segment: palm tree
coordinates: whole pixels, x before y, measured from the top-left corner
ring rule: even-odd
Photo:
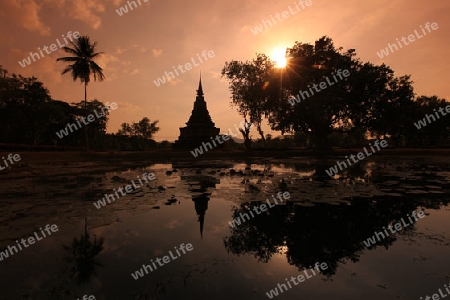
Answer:
[[[60,57],[56,61],[73,62],[64,69],[61,74],[64,74],[70,72],[74,81],[78,79],[84,84],[85,92],[84,107],[85,119],[87,116],[87,85],[90,81],[91,74],[93,75],[95,80],[103,81],[105,77],[103,73],[102,74],[103,69],[95,63],[93,59],[104,53],[100,52],[96,53],[95,50],[97,43],[95,42],[91,44],[88,36],[81,36],[75,41],[70,41],[72,48],[65,46],[62,48],[65,52],[74,55],[67,57]],[[89,148],[88,133],[88,127],[85,125],[85,142],[86,152]]]

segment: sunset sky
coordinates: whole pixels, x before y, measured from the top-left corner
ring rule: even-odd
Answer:
[[[159,121],[160,131],[155,135],[155,140],[175,140],[190,116],[201,70],[204,91],[210,115],[223,134],[242,120],[234,108],[230,108],[230,95],[227,82],[219,76],[225,62],[233,59],[250,60],[259,52],[271,55],[275,49],[290,47],[296,42],[312,43],[324,35],[331,37],[336,47],[355,48],[359,59],[377,64],[385,63],[395,70],[397,76],[411,73],[417,95],[435,95],[450,100],[449,77],[450,55],[450,1],[389,0],[371,1],[349,0],[334,1],[326,0],[311,0],[312,5],[303,7],[295,1],[217,0],[208,1],[202,0],[174,1],[140,0],[141,4],[121,16],[115,11],[128,2],[121,0],[0,0],[0,64],[11,73],[37,77],[50,91],[52,98],[69,102],[80,102],[85,95],[81,83],[73,81],[70,75],[60,75],[65,64],[55,59],[66,55],[59,49],[23,68],[18,63],[40,48],[54,44],[70,31],[86,35],[99,44],[97,50],[105,53],[97,62],[104,68],[105,82],[91,82],[88,87],[88,100],[96,98],[103,102],[117,102],[118,108],[110,114],[108,132],[117,132],[121,123],[137,121],[145,116]],[[419,32],[427,22],[436,22],[439,28],[382,59],[376,53],[398,38]],[[184,65],[194,60],[198,65],[157,88],[154,81],[180,64]],[[284,11],[286,17],[261,33],[255,34],[250,30]],[[204,50],[214,52],[214,56],[200,64],[198,57]],[[258,135],[254,129],[251,133],[255,139]]]

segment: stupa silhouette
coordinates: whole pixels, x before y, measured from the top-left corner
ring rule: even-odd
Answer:
[[[195,100],[193,109],[190,117],[185,127],[180,128],[180,135],[174,146],[177,148],[188,148],[193,149],[199,147],[204,142],[209,142],[219,134],[221,128],[216,128],[214,123],[211,118],[207,108],[207,105],[204,99],[204,95],[202,87],[201,75],[200,74],[199,86],[197,90],[196,100]]]

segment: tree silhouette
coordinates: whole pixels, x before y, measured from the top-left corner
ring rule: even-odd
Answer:
[[[341,47],[335,47],[331,38],[324,36],[312,44],[296,42],[292,48],[287,48],[287,65],[284,72],[275,69],[269,58],[263,54],[258,54],[254,60],[244,62],[233,60],[226,62],[222,70],[222,76],[228,80],[232,98],[232,105],[237,107],[240,114],[249,117],[261,136],[261,141],[265,144],[265,138],[261,129],[261,125],[264,118],[268,120],[272,130],[278,130],[283,134],[289,132],[306,136],[309,146],[318,149],[329,149],[333,146],[361,146],[366,143],[368,137],[389,139],[391,146],[432,146],[442,144],[449,131],[446,121],[439,120],[439,130],[437,123],[419,131],[414,127],[414,123],[423,118],[425,113],[430,114],[435,110],[441,109],[446,100],[423,101],[423,96],[416,99],[410,75],[396,76],[391,68],[385,65],[375,65],[369,62],[364,62],[357,58],[354,49],[345,50]],[[429,131],[433,132],[428,138],[424,137]],[[281,87],[281,77],[284,81]]]
[[[345,115],[351,105],[350,93],[353,87],[348,84],[348,77],[336,81],[333,76],[338,70],[349,70],[350,76],[355,76],[354,71],[359,63],[353,59],[354,50],[350,49],[344,52],[341,48],[336,48],[330,38],[322,37],[313,45],[296,42],[294,46],[288,50],[289,60],[283,80],[283,95],[288,95],[302,100],[294,105],[289,105],[287,99],[279,103],[279,92],[271,93],[271,103],[272,110],[270,120],[272,128],[285,132],[289,131],[302,132],[310,136],[311,146],[321,149],[330,148],[327,137],[334,131],[345,130],[349,127],[348,119]],[[318,92],[314,86],[326,81],[327,77],[333,83]],[[278,78],[274,78],[270,81],[270,85],[276,85]]]
[[[148,142],[152,140],[153,134],[159,131],[160,128],[156,126],[159,122],[158,120],[151,122],[149,118],[145,117],[138,122],[134,122],[130,124],[128,123],[122,123],[120,128],[117,133],[118,136],[127,137],[128,141],[135,145],[138,149],[145,149],[149,144]]]
[[[267,103],[268,95],[265,89],[265,84],[268,80],[274,64],[265,54],[258,54],[256,58],[251,61],[242,62],[233,60],[226,63],[221,72],[222,76],[227,78],[230,82],[230,90],[232,94],[232,105],[236,107],[245,120],[248,115],[251,124],[254,124],[265,146],[266,145],[264,133],[262,129],[262,125],[263,117],[268,115],[268,108]],[[247,146],[249,137],[247,130],[240,130],[243,135]]]
[[[84,100],[85,106],[85,117],[87,117],[87,86],[90,81],[91,73],[95,80],[103,81],[105,77],[102,68],[95,63],[93,59],[98,57],[103,52],[95,52],[97,42],[91,43],[88,36],[80,36],[76,42],[69,41],[73,48],[65,46],[62,48],[65,52],[74,55],[72,56],[58,58],[56,61],[73,62],[63,70],[62,75],[70,72],[74,81],[78,79],[84,84],[85,96]],[[85,129],[85,143],[86,151],[89,151],[88,129],[86,124]]]

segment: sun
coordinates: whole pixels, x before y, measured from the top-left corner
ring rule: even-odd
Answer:
[[[275,48],[272,52],[271,57],[270,55],[271,60],[275,62],[275,67],[278,68],[282,68],[286,67],[287,62],[286,55],[286,49],[284,48]]]

